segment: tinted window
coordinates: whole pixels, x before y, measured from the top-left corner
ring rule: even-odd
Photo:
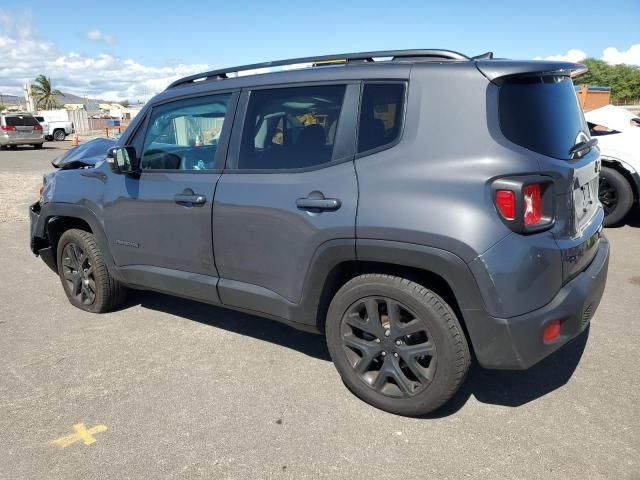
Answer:
[[[500,123],[503,134],[511,141],[533,151],[549,156],[561,159],[571,159],[570,150],[576,143],[579,132],[588,133],[572,82],[568,77],[546,76],[513,80],[501,86],[499,96],[499,111]]]
[[[345,85],[340,86],[326,86],[298,87],[255,91],[251,93],[244,128],[238,168],[245,169],[289,169],[302,168],[319,165],[331,161],[336,130],[345,92]]]
[[[358,153],[381,147],[394,142],[399,136],[402,122],[404,93],[404,84],[364,84],[360,113],[358,140]]]
[[[226,115],[230,94],[225,94],[173,102],[153,108],[142,148],[141,165],[143,169],[160,169],[199,170],[212,169],[214,165],[214,159]]]
[[[5,122],[7,126],[35,126],[40,124],[37,121],[33,116],[29,115],[22,116],[9,116],[5,117]]]

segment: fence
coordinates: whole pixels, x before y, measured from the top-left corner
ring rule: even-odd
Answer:
[[[75,131],[81,133],[86,132],[91,130],[88,116],[86,110],[68,110],[68,115],[69,121],[73,122]]]

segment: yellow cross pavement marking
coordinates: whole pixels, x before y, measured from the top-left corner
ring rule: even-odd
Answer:
[[[96,442],[96,440],[93,435],[107,431],[107,426],[100,424],[88,429],[86,427],[84,423],[74,424],[73,427],[75,433],[70,435],[59,438],[50,442],[52,444],[64,448],[72,444],[82,440],[85,445],[90,445]]]

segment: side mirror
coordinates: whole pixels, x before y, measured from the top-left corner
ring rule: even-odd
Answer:
[[[134,147],[130,146],[125,146],[123,147],[114,147],[109,150],[107,156],[107,161],[112,172],[118,174],[129,174],[139,172],[139,163],[136,152]]]

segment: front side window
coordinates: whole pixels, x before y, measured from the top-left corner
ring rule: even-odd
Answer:
[[[403,114],[404,92],[404,84],[385,84],[365,83],[363,90],[360,112],[358,142],[358,153],[364,152],[389,145],[396,141],[400,134]]]
[[[171,170],[206,170],[214,168],[214,161],[226,115],[231,93],[172,102],[153,108],[144,140],[140,157],[141,169],[146,170],[166,169]]]
[[[298,87],[252,91],[243,128],[243,135],[238,164],[239,169],[293,169],[310,167],[324,164],[331,161],[336,132],[345,92],[345,85]]]

